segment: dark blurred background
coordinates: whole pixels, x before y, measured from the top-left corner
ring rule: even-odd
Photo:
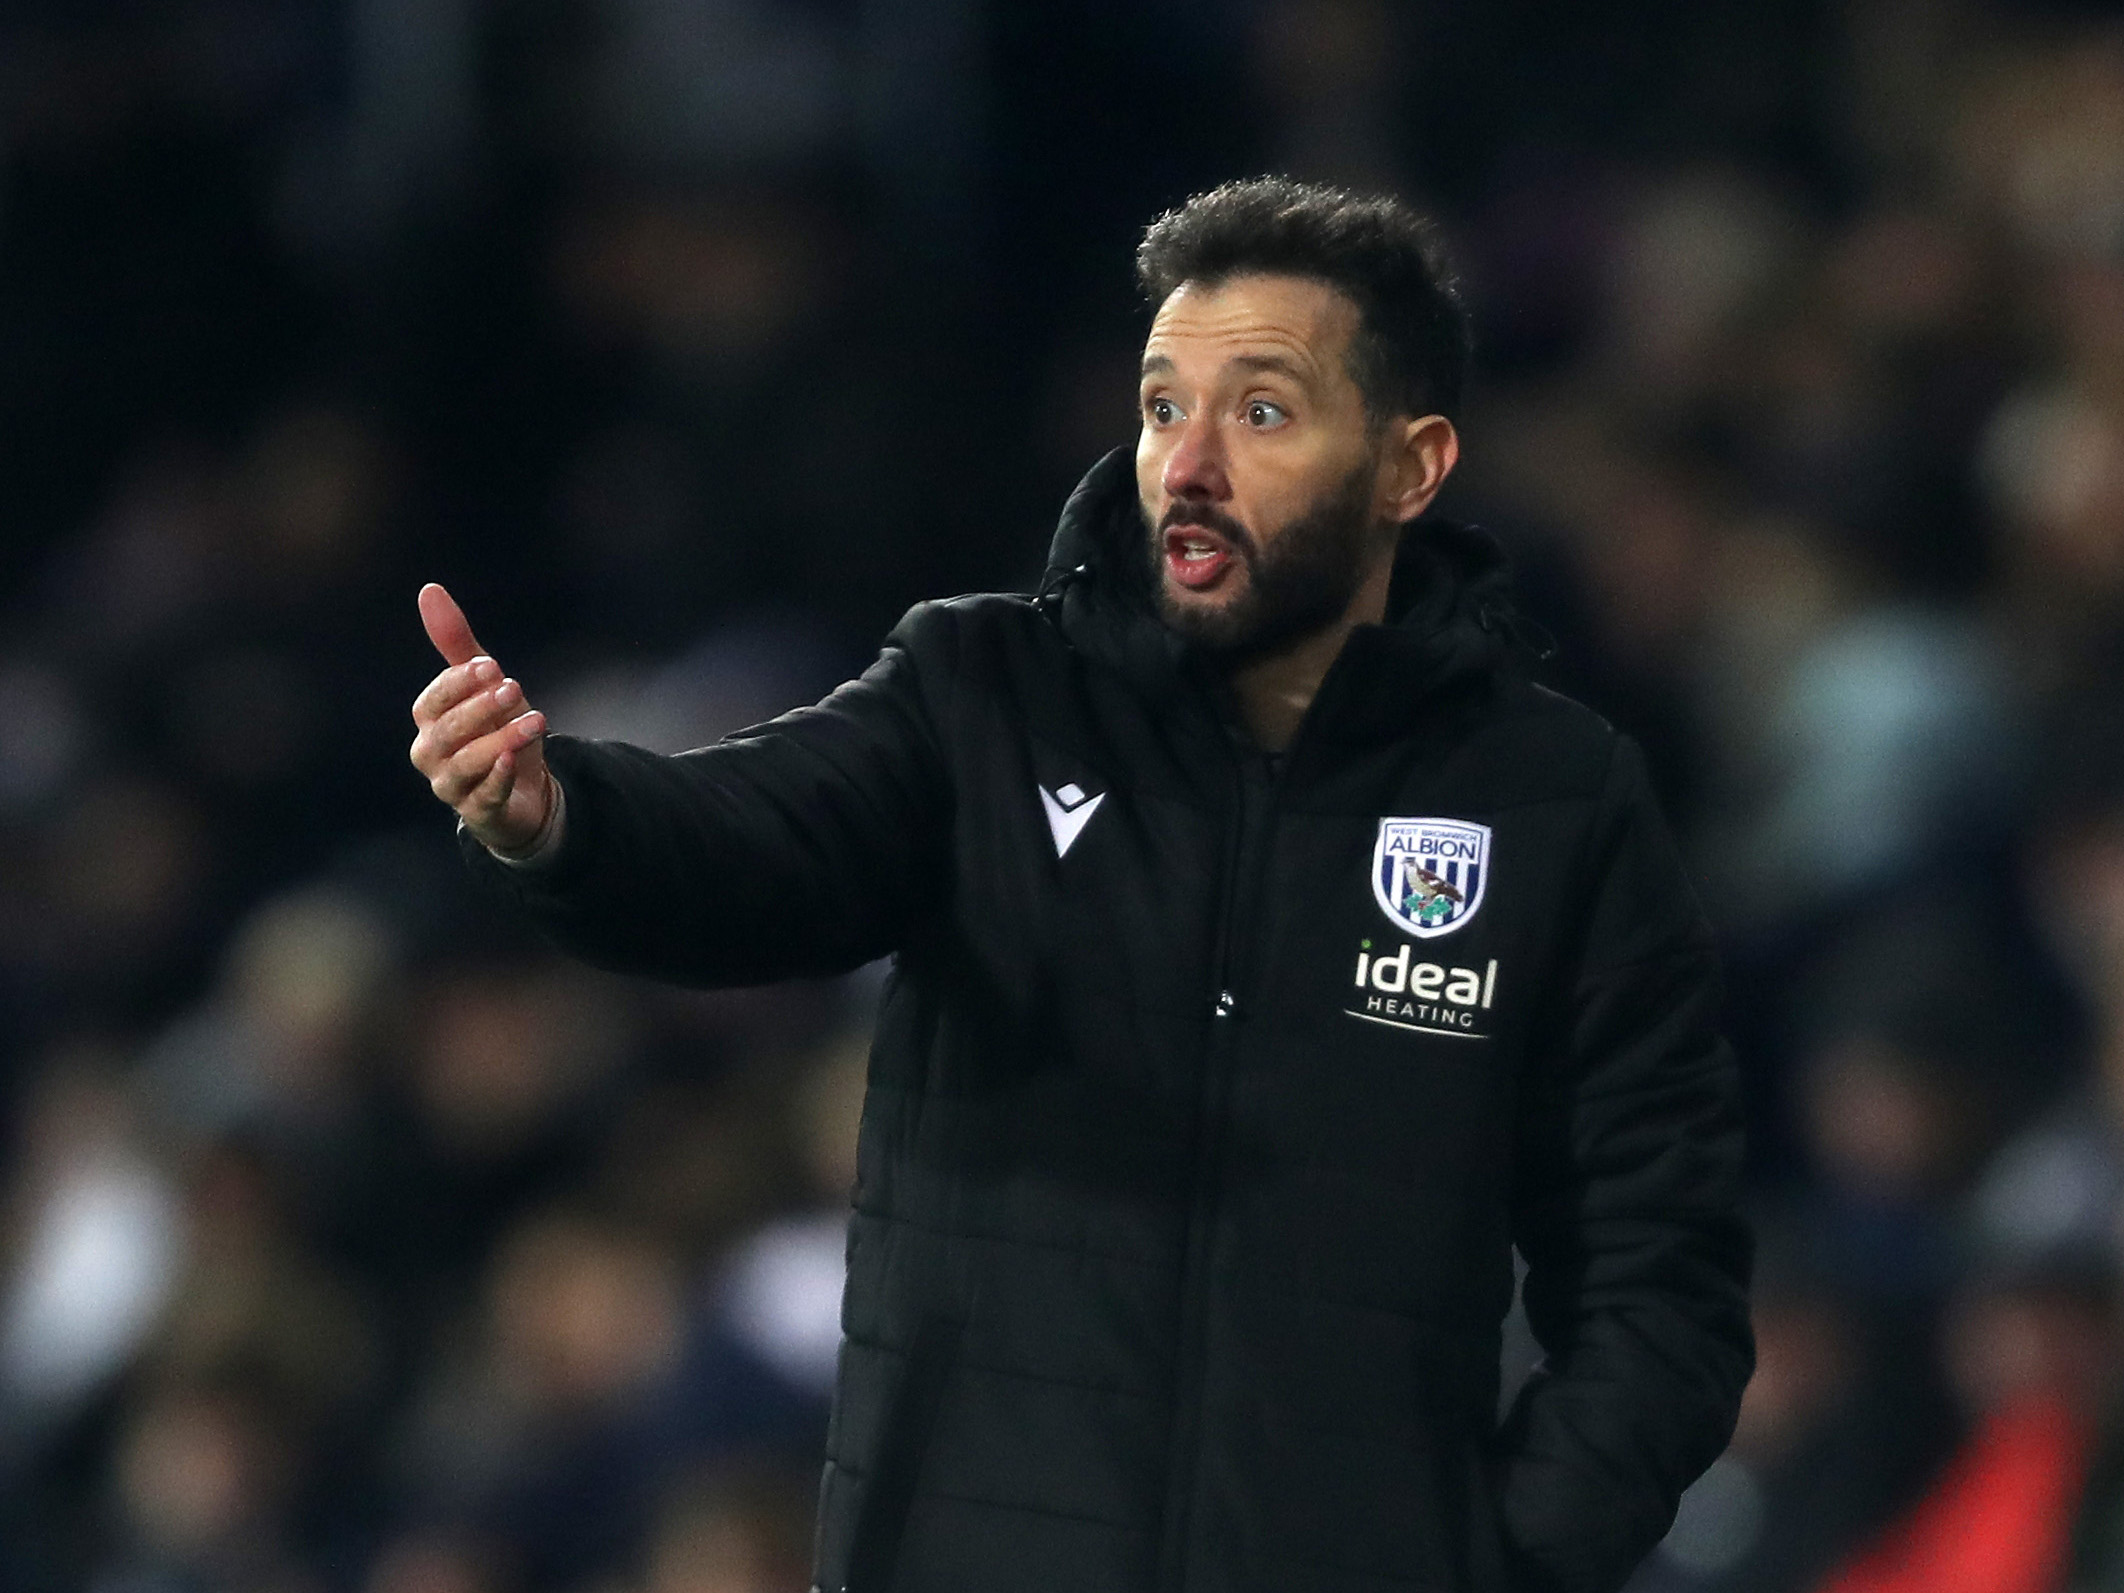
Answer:
[[[1549,673],[1645,742],[1729,953],[1732,1026],[1752,1090],[1762,1361],[1732,1450],[1693,1491],[1634,1593],[1981,1593],[2124,1587],[2118,1251],[2124,1203],[2124,27],[2100,8],[1954,0],[1554,1],[1168,0],[9,0],[0,7],[0,1354],[0,1589],[155,1593],[801,1593],[836,1332],[842,1226],[873,979],[704,996],[614,981],[556,961],[469,895],[441,812],[406,763],[409,699],[433,671],[412,594],[441,578],[559,727],[679,749],[811,698],[857,667],[911,601],[1035,580],[1054,513],[1079,471],[1133,431],[1133,237],[1157,211],[1220,179],[1267,169],[1399,191],[1441,217],[1480,323],[1480,372],[1446,509],[1506,538],[1530,608],[1561,641]]]

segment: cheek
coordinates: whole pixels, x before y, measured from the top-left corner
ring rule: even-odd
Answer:
[[[1140,433],[1135,455],[1135,470],[1139,501],[1147,513],[1154,513],[1163,496],[1162,478],[1168,450],[1164,440],[1146,426]]]
[[[1260,528],[1278,527],[1309,509],[1319,493],[1315,477],[1321,474],[1317,462],[1300,457],[1297,449],[1275,447],[1273,439],[1263,439],[1231,473],[1234,497],[1245,505],[1249,521]]]
[[[1166,451],[1161,437],[1148,426],[1139,428],[1139,436],[1135,453],[1135,466],[1139,493],[1147,495],[1158,488]]]

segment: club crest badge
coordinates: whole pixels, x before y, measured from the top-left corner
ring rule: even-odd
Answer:
[[[1491,835],[1490,827],[1446,818],[1382,818],[1372,864],[1373,890],[1382,909],[1398,929],[1421,938],[1441,936],[1459,928],[1479,911],[1487,881]]]

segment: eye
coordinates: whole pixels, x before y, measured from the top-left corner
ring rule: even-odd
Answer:
[[[1168,425],[1180,418],[1180,412],[1177,406],[1170,398],[1163,395],[1154,395],[1144,400],[1144,413],[1153,424],[1161,426]]]
[[[1289,418],[1287,413],[1278,403],[1259,398],[1247,401],[1244,410],[1246,424],[1257,429],[1271,429],[1285,423]]]

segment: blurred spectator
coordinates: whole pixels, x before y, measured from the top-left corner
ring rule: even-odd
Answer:
[[[150,777],[109,776],[80,783],[15,855],[10,920],[0,927],[7,956],[33,1010],[54,1028],[135,1026],[166,1007],[199,967],[196,925],[207,916],[213,872],[217,863],[198,803],[172,783]]]
[[[138,1354],[165,1313],[185,1261],[188,1225],[172,1180],[145,1149],[108,1057],[80,1046],[49,1061],[19,1132],[6,1199],[14,1241],[4,1297],[0,1297],[0,1477],[13,1477],[37,1462],[53,1435]]]
[[[867,1068],[868,1032],[862,1028],[837,1035],[812,1058],[793,1097],[794,1131],[809,1209],[768,1224],[735,1249],[727,1265],[717,1307],[726,1332],[822,1413],[832,1387],[840,1336],[842,1282],[846,1264],[848,1200],[855,1185],[857,1140]]]
[[[1631,1585],[1631,1593],[1791,1593],[1813,1588],[1882,1521],[1911,1500],[1942,1458],[1954,1436],[1944,1401],[1925,1375],[1923,1358],[1913,1360],[1873,1337],[1846,1301],[1842,1282],[1802,1253],[1805,1230],[1786,1217],[1764,1224],[1754,1298],[1757,1362],[1731,1448],[1685,1495],[1673,1529]]]
[[[650,1539],[647,1572],[639,1585],[640,1593],[802,1593],[810,1584],[813,1477],[798,1471],[777,1472],[757,1469],[709,1474],[676,1491],[666,1504]]]
[[[135,1368],[150,1383],[191,1386],[239,1378],[269,1404],[276,1422],[291,1441],[343,1437],[358,1400],[372,1395],[379,1367],[364,1304],[347,1285],[308,1253],[279,1201],[270,1170],[260,1159],[231,1144],[202,1156],[191,1173],[188,1207],[189,1252],[154,1339]]]
[[[274,1147],[290,1166],[317,1166],[310,1158],[329,1155],[360,1104],[360,1072],[387,979],[400,973],[387,927],[362,905],[343,894],[316,889],[282,896],[255,909],[231,940],[217,990],[159,1036],[143,1058],[142,1083],[169,1129],[192,1141],[244,1132]]]
[[[653,1243],[588,1216],[558,1212],[525,1220],[506,1237],[485,1282],[476,1335],[420,1396],[398,1446],[398,1468],[416,1517],[430,1515],[499,1537],[529,1589],[564,1588],[617,1569],[644,1530],[649,1502],[674,1460],[659,1443],[657,1393],[680,1348],[682,1330],[679,1277],[673,1256]]]
[[[2052,791],[2050,821],[2037,835],[2030,873],[2042,926],[2089,1016],[2088,1053],[2080,1078],[1993,1159],[1976,1193],[1974,1216],[1977,1235],[1991,1245],[2109,1260],[2124,1246],[2124,760],[2124,740],[2096,748],[2091,724],[2083,735],[2084,764]]]
[[[2017,750],[1997,668],[1965,617],[1867,601],[1861,576],[1820,531],[1798,526],[1764,526],[1729,532],[1716,558],[1706,667],[1724,770],[1720,810],[1707,816],[1702,855],[1714,866],[1715,899],[1736,927],[1791,923],[1865,889],[1893,882],[1974,835],[2004,809],[2017,769]]]
[[[1265,164],[1306,180],[1330,182],[1357,189],[1391,189],[1398,184],[1399,127],[1395,98],[1405,78],[1409,19],[1383,0],[1297,0],[1258,8],[1255,22],[1254,74],[1260,96],[1275,109],[1279,134]]]
[[[120,1438],[114,1469],[113,1529],[87,1585],[99,1593],[187,1593],[196,1588],[261,1588],[297,1593],[315,1584],[296,1560],[284,1517],[306,1459],[279,1428],[271,1395],[235,1382],[164,1387],[140,1402]]]
[[[500,1593],[514,1584],[499,1567],[505,1556],[482,1540],[449,1533],[413,1533],[392,1542],[374,1557],[364,1593]]]
[[[1947,1363],[1972,1424],[1969,1433],[1925,1494],[1906,1514],[1821,1584],[1823,1593],[1910,1593],[1950,1586],[1976,1593],[2042,1593],[2057,1586],[2066,1569],[2070,1521],[2085,1475],[2096,1412],[2114,1389],[2117,1348],[2112,1278],[2049,1274],[2039,1270],[2029,1275],[1990,1280],[1964,1296],[1950,1325]]]
[[[668,1425],[683,1450],[706,1459],[811,1457],[822,1444],[840,1344],[842,1286],[846,1267],[848,1200],[854,1184],[857,1131],[867,1061],[868,1029],[837,1032],[793,1070],[799,1082],[787,1097],[787,1127],[801,1180],[792,1208],[737,1236],[712,1264],[696,1295],[686,1350],[675,1371]]]
[[[564,1198],[589,1170],[602,1122],[600,1090],[627,1043],[625,1021],[591,975],[541,962],[518,969],[440,964],[415,985],[402,1038],[383,1056],[360,1117],[332,1139],[332,1158],[308,1154],[297,1167],[318,1228],[351,1265],[385,1289],[400,1311],[399,1331],[416,1342],[461,1303],[484,1260],[528,1210]]]

